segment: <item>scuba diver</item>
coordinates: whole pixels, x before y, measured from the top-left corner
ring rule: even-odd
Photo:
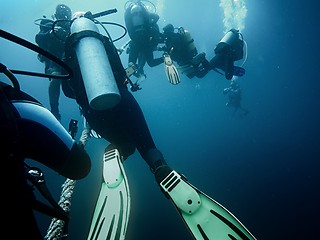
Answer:
[[[40,28],[39,33],[35,36],[35,40],[39,47],[53,54],[60,59],[63,59],[64,55],[64,50],[65,40],[69,33],[69,27],[72,13],[70,8],[64,4],[58,4],[56,7],[55,13],[53,16],[53,20],[45,18],[41,19],[39,24]],[[51,111],[58,120],[61,121],[61,117],[59,109],[59,102],[61,83],[61,79],[54,78],[50,78],[48,93],[49,91],[49,99]],[[38,57],[39,61],[45,63],[45,74],[58,75],[62,73],[61,67],[51,60],[46,58],[39,54]]]
[[[0,63],[0,72],[5,74],[12,82],[13,86],[0,81],[0,117],[1,145],[0,158],[4,166],[2,167],[4,171],[9,171],[8,179],[4,185],[6,196],[3,200],[4,205],[9,211],[4,211],[5,217],[5,229],[17,229],[10,232],[10,238],[19,239],[28,239],[39,240],[43,238],[34,214],[34,210],[55,218],[63,219],[66,223],[69,219],[69,215],[55,202],[45,184],[43,173],[39,168],[30,166],[24,160],[34,160],[53,170],[63,176],[72,179],[81,179],[87,176],[91,167],[91,162],[89,157],[83,148],[78,145],[51,112],[45,108],[34,98],[21,90],[17,80],[10,70]],[[35,186],[43,196],[51,205],[48,205],[37,199],[33,192]]]
[[[235,115],[237,111],[240,110],[242,111],[241,116],[242,117],[247,115],[249,111],[242,107],[241,103],[242,97],[242,92],[240,86],[237,82],[235,78],[233,78],[230,83],[230,87],[224,89],[223,92],[224,95],[228,95],[228,101],[226,104],[226,106],[234,108],[234,113]]]
[[[234,62],[239,60],[243,58],[244,56],[243,50],[244,46],[244,42],[242,34],[236,29],[230,29],[220,41],[214,49],[215,55],[210,61],[210,65],[213,70],[219,71],[215,69],[220,69],[225,72],[225,77],[227,80],[231,80],[233,76],[243,76],[246,70],[239,66],[234,66]]]
[[[190,33],[182,27],[176,28],[171,24],[167,24],[163,29],[163,36],[165,45],[160,49],[166,52],[170,56],[172,60],[178,64],[178,68],[183,74],[187,75],[190,79],[194,77],[203,78],[212,69],[220,74],[225,75],[225,78],[229,80],[234,76],[244,76],[245,71],[242,67],[234,66],[234,62],[243,58],[243,45],[244,47],[242,36],[237,30],[231,29],[223,38],[215,48],[215,55],[212,60],[208,61],[204,52],[198,54],[194,41]],[[176,72],[169,67],[166,70],[172,78],[176,78]],[[216,69],[220,69],[225,72],[224,74]]]
[[[138,79],[140,77],[145,78],[146,76],[143,68],[147,62],[150,67],[154,67],[163,63],[163,57],[155,58],[153,52],[157,50],[158,43],[162,41],[161,38],[161,34],[157,23],[159,19],[159,15],[155,11],[153,12],[149,11],[147,6],[141,1],[136,2],[128,2],[128,5],[126,7],[124,16],[125,24],[129,36],[131,40],[128,47],[127,52],[129,53],[128,64],[137,64],[137,70],[135,75]]]
[[[172,24],[167,24],[163,29],[163,36],[165,45],[160,49],[167,53],[171,58],[174,61],[179,65],[179,68],[181,72],[189,77],[190,79],[194,77],[203,78],[207,74],[210,69],[209,63],[205,57],[205,53],[198,53],[197,49],[194,43],[194,40],[191,36],[190,32],[182,27],[175,29]],[[173,70],[172,74],[168,74],[174,76],[175,72]],[[168,72],[172,70],[172,68],[168,68]]]
[[[126,86],[131,82],[122,64],[117,50],[110,38],[100,34],[93,18],[87,14],[79,15],[72,21],[70,35],[67,39],[66,46],[65,62],[73,69],[74,74],[69,80],[62,82],[64,94],[77,102],[86,121],[86,125],[102,138],[108,141],[110,145],[106,147],[103,159],[103,176],[100,191],[91,223],[88,239],[125,239],[126,230],[130,211],[130,200],[129,189],[122,163],[137,150],[149,167],[164,194],[172,201],[195,239],[212,239],[217,236],[222,238],[255,240],[254,236],[245,228],[243,224],[226,209],[192,185],[184,177],[169,166],[160,150],[156,146],[143,113],[137,101]]]

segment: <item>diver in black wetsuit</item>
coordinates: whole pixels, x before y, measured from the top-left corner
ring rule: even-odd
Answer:
[[[71,34],[67,40],[65,62],[75,71],[69,81],[63,81],[63,89],[66,96],[75,99],[80,106],[81,110],[91,129],[108,141],[110,145],[105,149],[103,178],[106,183],[100,188],[105,190],[100,192],[93,217],[89,235],[95,239],[102,234],[108,237],[115,233],[115,239],[121,239],[128,224],[123,225],[127,219],[127,215],[119,217],[127,210],[130,203],[130,196],[127,196],[128,190],[123,176],[124,170],[119,162],[125,160],[137,150],[149,166],[165,196],[172,200],[184,221],[196,239],[204,238],[213,239],[218,229],[208,225],[216,225],[219,220],[224,226],[220,228],[224,233],[218,235],[236,239],[254,239],[251,234],[232,214],[214,200],[210,198],[193,186],[182,176],[168,166],[162,154],[157,148],[152,137],[142,111],[137,102],[127,88],[127,84],[131,83],[122,64],[117,50],[109,38],[100,34],[95,28],[94,22],[84,14],[72,22],[71,29]],[[109,208],[115,208],[107,205],[113,194],[120,198],[114,205],[119,205],[112,214],[112,218],[107,219],[110,213]],[[113,174],[111,161],[116,161],[116,174],[110,183],[106,173],[110,170]],[[123,186],[117,192],[113,192],[118,186]],[[110,154],[116,147],[120,153],[116,151]],[[119,229],[123,227],[124,231]]]
[[[232,29],[228,31],[214,49],[215,55],[210,61],[207,60],[205,52],[198,53],[193,39],[188,31],[182,27],[176,28],[171,24],[167,24],[163,29],[163,36],[165,45],[161,49],[168,53],[173,61],[177,62],[180,71],[191,79],[194,77],[201,78],[205,77],[208,72],[212,70],[224,75],[227,80],[231,80],[233,76],[243,76],[246,70],[238,66],[234,66],[234,62],[243,58],[243,51],[244,41],[242,35],[238,30]],[[221,70],[225,73],[222,73],[218,70]]]
[[[138,77],[144,75],[144,67],[147,62],[150,67],[154,67],[163,63],[163,57],[154,58],[153,51],[155,51],[157,47],[158,43],[162,41],[162,37],[157,23],[159,19],[159,15],[155,13],[150,12],[144,4],[140,1],[134,3],[130,3],[126,10],[124,15],[125,23],[129,35],[131,40],[128,50],[129,54],[128,64],[134,63],[138,65],[137,73],[135,75]]]
[[[206,57],[204,52],[198,54],[198,51],[195,45],[194,40],[191,35],[187,30],[182,27],[176,28],[171,24],[167,24],[163,29],[163,36],[165,45],[161,49],[169,54],[172,60],[176,62],[179,66],[181,72],[186,75],[190,79],[194,77],[202,78],[212,69]]]
[[[69,34],[70,21],[72,12],[70,8],[64,4],[57,4],[54,16],[54,21],[46,18],[42,19],[40,23],[40,31],[36,34],[35,39],[36,42],[40,47],[53,54],[61,60],[64,56],[64,48],[66,36]],[[61,79],[50,78],[49,87],[48,91],[49,95],[50,109],[51,111],[60,122],[61,120],[61,115],[59,109],[59,103],[61,83]],[[38,54],[38,59],[45,64],[45,73],[55,75],[61,75],[63,71],[62,71],[61,67],[51,60],[42,56],[41,54]]]
[[[98,133],[102,137],[112,144],[116,146],[123,158],[126,159],[135,152],[136,148],[142,157],[147,163],[154,173],[159,166],[167,165],[161,153],[156,147],[141,109],[139,105],[133,96],[128,90],[127,85],[130,81],[122,64],[116,48],[113,44],[107,37],[88,31],[83,32],[91,37],[96,37],[102,41],[110,63],[115,80],[121,96],[120,102],[113,107],[103,110],[97,110],[92,107],[89,102],[84,83],[83,74],[84,69],[80,69],[80,65],[76,52],[75,44],[84,37],[82,32],[71,34],[67,41],[66,52],[66,63],[73,69],[74,75],[70,81],[63,81],[63,89],[66,96],[75,99],[81,108],[81,111],[92,129]]]
[[[32,177],[29,173],[39,172],[36,168],[32,168],[25,163],[26,159],[34,160],[50,168],[65,177],[72,179],[80,179],[85,177],[89,173],[91,166],[90,158],[84,150],[77,144],[49,110],[43,107],[38,101],[15,86],[13,87],[0,81],[0,120],[1,144],[0,158],[2,161],[2,169],[6,174],[7,178],[3,185],[2,191],[5,196],[2,202],[7,210],[3,212],[5,219],[5,225],[4,229],[16,229],[10,232],[10,238],[19,239],[28,239],[39,240],[43,238],[37,224],[33,211],[36,210],[48,215],[65,218],[63,220],[68,220],[67,214],[61,209],[53,209],[48,206],[37,201],[33,192],[33,187],[28,180]],[[1,64],[1,72],[13,78],[9,71]],[[39,183],[43,189],[44,181]]]
[[[243,58],[244,56],[243,48],[244,46],[244,42],[242,34],[238,30],[234,29],[230,29],[220,41],[216,46],[214,50],[215,56],[210,60],[210,64],[213,69],[219,69],[223,71],[226,79],[231,80],[233,76],[243,76],[245,72],[243,68],[238,66],[234,66],[234,62]]]

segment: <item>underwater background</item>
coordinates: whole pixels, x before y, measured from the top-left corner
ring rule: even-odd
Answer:
[[[213,70],[202,79],[190,79],[181,74],[181,84],[171,85],[166,78],[163,65],[152,68],[145,66],[146,80],[141,84],[142,90],[133,93],[141,106],[157,146],[173,168],[186,176],[189,181],[228,209],[260,240],[306,239],[319,240],[320,190],[319,168],[320,152],[320,121],[319,112],[320,102],[319,53],[318,14],[319,4],[297,1],[262,0],[258,1],[248,0],[200,0],[196,1],[176,0],[149,0],[158,8],[160,30],[168,23],[188,29],[192,35],[199,52],[205,52],[208,59],[213,57],[215,47],[229,27],[240,28],[247,45],[248,58],[244,65],[247,74],[237,80],[243,91],[242,105],[250,112],[242,117],[226,106],[226,96],[221,92],[231,83]],[[126,240],[163,239],[193,239],[171,202],[163,195],[147,165],[137,152],[124,162],[131,192],[131,213]],[[58,3],[65,3],[74,11],[90,11],[94,13],[116,7],[118,12],[100,19],[124,25],[124,7],[127,1],[121,0],[93,0],[89,1],[71,0],[62,1],[50,0],[1,0],[0,28],[33,43],[39,28],[33,21],[44,16],[50,17]],[[68,240],[86,239],[101,180],[102,154],[108,142],[93,138],[88,141],[86,148],[92,159],[92,170],[86,178],[77,181],[72,201]],[[44,72],[44,65],[37,60],[37,54],[16,44],[0,38],[0,62],[11,69],[39,72]],[[48,108],[48,79],[17,75],[22,90],[36,98]],[[78,138],[81,132],[82,121],[77,104],[61,94],[60,107],[63,125],[67,128],[71,118],[79,121]],[[44,170],[47,184],[57,201],[61,192],[61,186],[65,179],[46,167],[30,161],[30,165],[40,166]],[[38,221],[44,236],[51,220],[48,216],[37,214]],[[107,26],[114,39],[124,33],[120,27]],[[114,43],[119,48],[129,39],[127,34],[123,39]],[[120,57],[126,67],[128,55],[124,52]],[[242,9],[228,9],[230,1]],[[0,81],[8,81],[2,73]]]

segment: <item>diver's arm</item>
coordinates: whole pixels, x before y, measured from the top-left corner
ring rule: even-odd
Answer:
[[[21,147],[23,156],[39,162],[52,169],[62,175],[71,179],[80,179],[84,177],[89,173],[91,165],[90,159],[87,153],[81,148],[77,144],[56,118],[52,115],[50,111],[42,106],[33,102],[25,101],[13,101],[13,105],[19,116],[17,119],[17,123],[20,135]]]

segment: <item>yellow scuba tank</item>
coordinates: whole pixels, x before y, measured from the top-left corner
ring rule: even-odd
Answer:
[[[179,27],[178,30],[179,33],[182,37],[184,43],[187,48],[188,53],[192,54],[194,57],[197,53],[197,50],[195,44],[194,45],[194,40],[191,35],[190,32],[182,27]]]

